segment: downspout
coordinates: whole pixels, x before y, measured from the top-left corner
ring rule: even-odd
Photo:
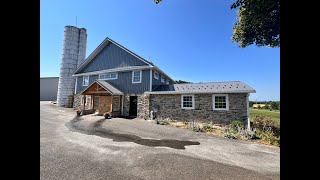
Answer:
[[[78,77],[76,77],[75,87],[74,94],[77,94],[76,89],[77,91],[77,81]]]
[[[249,97],[250,93],[248,93],[247,96],[246,101],[247,99],[247,124],[248,122],[247,128],[250,132],[251,129],[250,124],[250,117],[249,102]]]
[[[152,91],[152,69],[150,69],[150,91]]]
[[[123,93],[122,98],[122,107],[120,108],[122,108],[121,112],[121,116],[123,116],[124,111],[123,113],[124,107],[124,99],[125,97]]]

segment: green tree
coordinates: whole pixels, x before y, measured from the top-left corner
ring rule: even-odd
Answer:
[[[231,9],[238,9],[238,17],[233,28],[232,42],[240,43],[239,47],[243,48],[254,43],[258,46],[280,47],[280,0],[238,0],[231,5]]]
[[[180,80],[175,80],[175,83],[178,84],[191,83],[191,82]]]
[[[280,102],[273,101],[272,103],[271,101],[271,107],[272,109],[279,110],[280,108]]]

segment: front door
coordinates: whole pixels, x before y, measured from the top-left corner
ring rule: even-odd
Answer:
[[[129,112],[129,116],[137,116],[137,96],[130,96],[130,105]]]
[[[99,96],[99,103],[98,112],[99,114],[103,114],[107,112],[112,112],[112,96]]]

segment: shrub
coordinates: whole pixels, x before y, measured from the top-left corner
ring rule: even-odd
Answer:
[[[270,131],[275,128],[275,124],[273,120],[270,118],[263,115],[255,115],[252,120],[253,122],[253,127],[255,127],[263,130],[264,131]]]
[[[233,132],[229,130],[231,129],[226,128],[224,132],[223,131],[224,137],[231,139],[236,139],[236,134]]]
[[[203,129],[207,132],[212,132],[213,128],[211,124],[205,124],[203,127]]]
[[[163,125],[169,125],[171,120],[168,118],[163,119],[161,118],[157,118],[156,120],[156,124]]]
[[[238,128],[237,138],[238,137],[240,139],[245,139],[247,140],[256,139],[256,129],[250,130],[248,130],[244,128]]]
[[[240,128],[244,128],[244,125],[242,121],[237,120],[233,120],[230,124],[229,126],[230,130],[234,132],[238,132],[239,127]]]
[[[279,146],[280,146],[280,137],[276,137],[272,131],[269,131],[265,132],[258,129],[257,132],[257,137],[264,141],[265,141],[270,144],[272,145]]]

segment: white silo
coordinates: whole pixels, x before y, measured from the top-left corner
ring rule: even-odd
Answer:
[[[85,28],[79,28],[72,26],[65,26],[64,31],[64,36],[62,52],[62,58],[60,68],[60,74],[58,86],[57,101],[57,106],[66,106],[68,100],[68,96],[73,95],[75,87],[75,79],[72,75],[78,66],[85,60],[86,52],[86,48],[87,36]]]

